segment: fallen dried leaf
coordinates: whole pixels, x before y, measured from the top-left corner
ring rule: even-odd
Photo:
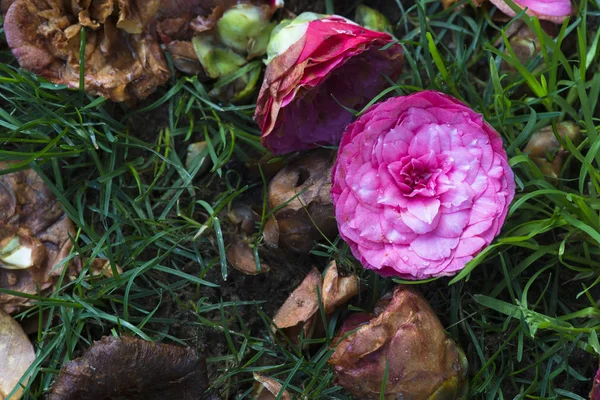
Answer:
[[[33,362],[35,358],[35,352],[31,343],[18,322],[13,319],[10,315],[0,310],[0,361],[0,396],[0,400],[8,399],[8,396],[18,384],[20,379]],[[15,399],[19,399],[22,393],[22,389],[18,389],[10,398]],[[22,383],[26,384],[26,381]]]
[[[78,399],[95,400],[118,399],[144,399],[211,400],[217,398],[206,392],[209,386],[204,359],[198,357],[192,349],[164,344],[160,344],[126,336],[118,338],[107,336],[96,342],[79,358],[69,362],[64,365],[52,389],[49,400],[73,400]]]

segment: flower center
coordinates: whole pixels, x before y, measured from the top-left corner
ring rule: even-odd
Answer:
[[[401,160],[388,165],[388,170],[396,182],[401,192],[410,197],[418,195],[429,197],[435,195],[435,176],[440,172],[434,151],[417,158],[410,156],[405,157]]]

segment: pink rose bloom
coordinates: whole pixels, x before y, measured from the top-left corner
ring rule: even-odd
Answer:
[[[593,383],[592,391],[590,393],[590,400],[600,400],[600,369],[598,369],[594,378]]]
[[[570,0],[513,0],[515,4],[522,8],[527,8],[527,15],[538,17],[541,20],[547,20],[557,23],[561,23],[568,16],[572,15],[573,12]],[[504,13],[512,17],[516,15],[512,8],[503,0],[490,0],[494,5]]]
[[[332,176],[332,196],[340,235],[348,244],[353,254],[366,268],[373,269],[385,276],[396,276],[407,279],[421,279],[455,274],[499,233],[515,190],[514,177],[498,134],[481,116],[454,98],[434,91],[424,91],[407,96],[396,97],[370,107],[357,121],[348,126],[342,138]]]
[[[386,33],[368,30],[340,16],[322,16],[311,13],[303,13],[291,22],[283,22],[273,32],[267,51],[269,57],[264,79],[257,102],[257,108],[254,118],[261,128],[263,145],[277,155],[324,145],[337,144],[345,127],[351,122],[353,114],[340,105],[358,110],[389,84],[387,77],[393,80],[398,78],[403,60],[402,47],[396,43],[382,50],[382,48],[394,42],[393,37]]]

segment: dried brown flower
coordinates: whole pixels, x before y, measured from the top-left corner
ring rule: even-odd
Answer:
[[[329,362],[333,366],[336,376],[337,382],[351,393],[361,399],[379,399],[383,378],[387,372],[388,379],[385,386],[385,399],[463,399],[466,379],[466,358],[456,344],[448,338],[439,320],[425,299],[414,291],[405,287],[397,287],[392,296],[381,299],[376,308],[374,315],[364,314],[355,314],[346,320],[334,340],[337,344]]]
[[[251,399],[256,400],[276,400],[278,394],[281,392],[282,386],[279,382],[269,377],[256,373],[253,374],[255,381],[254,388]],[[288,392],[284,390],[280,398],[282,400],[291,400],[291,397]]]
[[[72,88],[78,88],[80,83],[80,45],[82,32],[85,28],[84,83],[86,92],[107,97],[114,101],[144,99],[168,79],[170,74],[155,34],[154,19],[160,5],[160,0],[75,0],[68,2],[57,0],[17,0],[9,6],[4,23],[4,28],[8,44],[21,66],[58,84],[64,84]]]

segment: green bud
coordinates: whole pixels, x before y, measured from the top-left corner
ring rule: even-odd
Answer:
[[[386,32],[392,34],[393,32],[392,26],[387,18],[383,14],[376,10],[365,5],[361,4],[357,6],[355,16],[355,22],[369,29],[382,32]]]
[[[269,36],[275,24],[270,22],[270,13],[267,13],[264,7],[259,7],[249,4],[239,4],[226,11],[217,23],[217,28],[219,36],[223,44],[240,53],[247,53],[249,58],[257,57],[262,55],[266,52]]]
[[[193,47],[204,70],[208,76],[215,79],[224,76],[229,75],[235,72],[242,66],[246,64],[246,59],[230,49],[214,46],[211,36],[195,36],[192,40]]]

